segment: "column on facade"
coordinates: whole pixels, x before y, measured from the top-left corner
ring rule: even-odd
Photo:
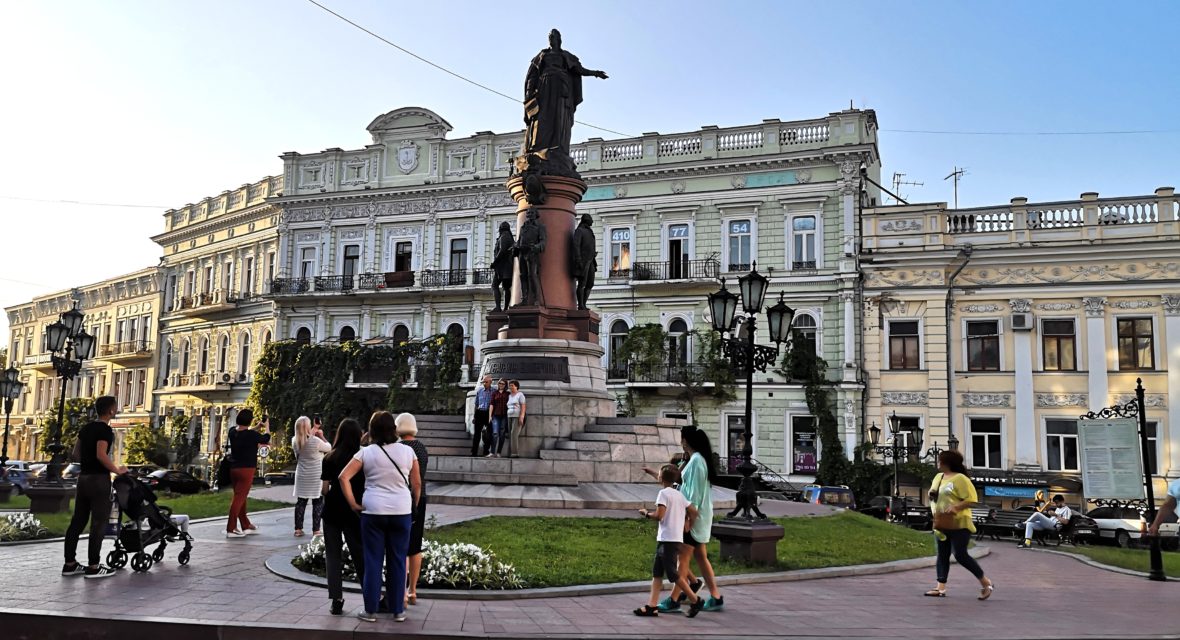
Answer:
[[[363,304],[361,311],[361,324],[359,334],[361,340],[367,340],[372,337],[371,324],[371,307],[367,304]]]
[[[291,258],[288,254],[290,246],[290,226],[284,221],[278,225],[278,248],[276,254],[276,272],[273,277],[281,277],[285,274],[292,274],[296,272],[293,267],[287,268],[291,262]],[[269,282],[266,286],[270,286]]]
[[[434,311],[432,305],[426,304],[423,308],[421,318],[422,326],[421,324],[420,334],[422,338],[430,337],[434,321],[433,317]]]
[[[1166,295],[1160,297],[1165,314],[1166,362],[1168,373],[1168,433],[1169,469],[1167,473],[1169,477],[1175,477],[1180,471],[1180,295]],[[1163,465],[1157,465],[1162,469]]]
[[[473,254],[473,265],[481,265],[486,268],[490,268],[491,264],[487,257],[488,244],[487,246],[489,218],[486,209],[480,209],[476,217],[476,221],[474,226],[475,232],[475,246]],[[478,328],[474,331],[478,334]]]
[[[369,218],[366,227],[366,232],[364,248],[364,254],[361,262],[366,271],[370,271],[377,274],[381,270],[376,257],[376,237],[377,225],[375,212]]]
[[[484,336],[483,321],[484,310],[483,305],[477,302],[473,308],[472,319],[472,326],[468,333],[476,353],[480,353],[482,341]],[[480,229],[483,230],[483,225],[480,225]]]
[[[849,290],[840,293],[840,297],[843,302],[843,314],[842,318],[844,334],[843,351],[843,381],[848,382],[855,382],[856,378],[855,350],[856,328],[856,321],[853,306],[855,295],[855,291]]]
[[[948,331],[952,317],[952,310],[939,295],[931,295],[926,301],[923,330],[922,359],[926,366],[929,391],[927,399],[928,412],[927,417],[927,440],[940,439],[944,433],[946,439],[956,431],[954,417],[954,389],[947,373],[953,370],[953,355],[950,335]],[[882,369],[887,365],[889,354],[887,345],[881,345],[880,350]],[[965,441],[965,436],[956,436],[961,441]]]
[[[332,275],[334,267],[334,260],[332,260],[332,228],[330,223],[330,219],[326,218],[320,229],[320,258],[319,271],[320,275],[327,276]]]
[[[315,340],[318,342],[324,340],[328,337],[327,332],[327,311],[321,306],[317,307]]]
[[[1083,297],[1083,306],[1086,314],[1087,348],[1088,395],[1089,409],[1097,412],[1106,406],[1108,398],[1107,355],[1105,323],[1106,297]]]
[[[1014,331],[1014,397],[1015,408],[1016,464],[1034,466],[1038,464],[1034,415],[1032,331]],[[1027,312],[1031,309],[1031,301],[1027,299],[1014,299],[1009,301],[1012,311],[1020,313]]]
[[[426,230],[425,241],[422,254],[423,260],[423,268],[434,269],[438,269],[441,263],[437,260],[438,256],[438,252],[436,248],[437,224],[437,217],[434,211],[430,211],[425,222]]]

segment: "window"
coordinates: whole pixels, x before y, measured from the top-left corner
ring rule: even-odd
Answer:
[[[1062,320],[1044,320],[1042,324],[1043,370],[1048,371],[1076,371],[1075,326],[1074,320],[1070,319]]]
[[[240,349],[238,367],[238,373],[244,375],[250,371],[250,350],[251,336],[249,332],[242,332],[240,339]]]
[[[672,279],[681,279],[689,276],[688,270],[689,252],[689,226],[685,224],[674,224],[667,228],[668,237],[667,242],[668,271],[667,278]]]
[[[1065,419],[1046,419],[1046,465],[1049,471],[1079,471],[1077,424],[1075,420]]]
[[[994,320],[986,321],[970,321],[966,322],[968,371],[998,371],[1000,367],[1000,354],[998,321]]]
[[[247,257],[244,261],[244,274],[242,286],[242,293],[247,295],[251,294],[253,290],[254,272],[254,257]]]
[[[315,272],[315,265],[316,249],[312,247],[301,248],[300,277],[306,280],[312,278]]]
[[[1002,435],[1001,420],[997,418],[969,418],[970,430],[970,440],[971,466],[975,468],[1002,469]]]
[[[204,270],[203,287],[202,292],[207,294],[212,293],[214,281],[213,278],[213,266],[205,266]]]
[[[198,354],[198,372],[203,374],[207,372],[209,359],[209,341],[207,337],[202,337],[200,343]]]
[[[232,261],[225,261],[222,276],[222,291],[227,292],[232,291],[234,278],[234,265]]]
[[[162,375],[164,382],[162,386],[167,386],[168,382],[168,377],[171,371],[173,362],[173,343],[169,339],[165,345],[164,365],[163,368]]]
[[[627,323],[622,320],[616,320],[610,325],[609,340],[608,378],[619,379],[627,377],[627,363],[622,359],[624,346],[629,330]]]
[[[311,331],[306,327],[301,327],[297,332],[295,338],[297,343],[301,345],[309,345],[311,341]]]
[[[792,219],[792,269],[815,269],[817,264],[816,257],[816,216],[799,216]]]
[[[752,263],[752,225],[750,220],[735,220],[728,223],[728,271],[746,271],[751,269]]]
[[[182,343],[181,352],[181,359],[180,372],[183,374],[188,374],[189,370],[191,351],[191,344],[189,339],[186,337]]]
[[[1119,370],[1149,370],[1154,368],[1154,344],[1152,322],[1151,318],[1117,319],[1119,362]]]
[[[343,275],[342,282],[342,290],[350,290],[354,288],[354,277],[357,273],[359,264],[360,254],[360,245],[354,244],[344,246],[344,252],[342,270]]]
[[[791,348],[813,357],[817,356],[817,323],[815,317],[806,313],[796,315],[792,322],[792,343]]]
[[[270,251],[267,255],[267,270],[266,277],[268,281],[272,281],[275,277],[276,253]]]
[[[610,269],[609,276],[614,277],[626,277],[630,276],[631,260],[631,230],[627,228],[617,228],[610,231]]]
[[[446,330],[446,334],[458,342],[462,342],[464,335],[464,327],[458,323],[451,323]]]
[[[190,298],[193,296],[195,283],[195,276],[194,272],[190,270],[186,274],[184,286],[184,297]]]
[[[127,321],[128,332],[125,337],[126,341],[134,343],[138,338],[138,318],[132,318]]]
[[[166,311],[172,311],[174,307],[174,301],[176,296],[177,286],[177,279],[176,275],[169,275],[167,282],[165,299]]]
[[[141,369],[137,371],[137,382],[135,399],[134,404],[138,407],[142,407],[145,403],[146,381],[146,369]]]
[[[669,367],[682,367],[688,363],[689,357],[689,340],[687,324],[683,319],[677,318],[672,321],[668,327],[668,360]]]
[[[395,243],[394,272],[408,272],[412,270],[413,248],[413,243],[408,241]]]
[[[915,320],[907,320],[905,321],[889,321],[889,346],[890,370],[920,370],[920,345],[919,322]]]
[[[410,332],[408,327],[402,323],[395,326],[392,335],[393,341],[399,345],[409,341],[410,337]]]
[[[792,473],[813,474],[817,472],[818,464],[818,456],[816,426],[816,419],[812,416],[791,416],[792,442]]]
[[[451,272],[448,284],[455,285],[465,284],[465,271],[467,267],[468,241],[466,238],[457,238],[450,241],[450,268]]]
[[[355,341],[356,337],[355,329],[350,326],[346,325],[340,330],[339,338],[341,343]]]
[[[113,391],[112,395],[116,398],[119,407],[122,408],[125,404],[122,399],[122,392],[123,388],[122,383],[122,372],[116,371],[113,375]]]
[[[264,333],[262,343],[264,346],[268,344],[272,341],[272,333],[268,328]]]
[[[227,367],[229,343],[229,339],[228,335],[223,335],[220,340],[218,355],[218,372],[223,372],[227,371]]]
[[[1146,422],[1146,428],[1148,444],[1147,452],[1148,454],[1148,474],[1155,475],[1159,473],[1158,466],[1158,439],[1157,437],[1158,431],[1156,422]]]

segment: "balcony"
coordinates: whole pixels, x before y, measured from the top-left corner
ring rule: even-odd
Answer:
[[[716,259],[701,259],[697,260],[675,260],[660,262],[636,262],[629,271],[628,276],[630,280],[635,282],[652,281],[659,282],[673,280],[713,280],[719,278],[720,264]]]
[[[271,283],[269,290],[271,296],[298,295],[313,293],[350,293],[356,291],[380,291],[390,289],[406,289],[414,286],[414,271],[398,271],[394,272],[319,276],[311,278],[275,278]]]
[[[707,386],[714,384],[710,382],[701,382],[707,372],[706,368],[701,365],[693,363],[672,363],[654,368],[638,367],[632,364],[626,368],[626,379],[628,384],[660,386],[690,382],[700,383]],[[618,372],[616,367],[612,367],[607,377],[614,377]]]
[[[112,361],[128,360],[151,357],[154,350],[153,342],[141,341],[130,341],[98,345],[96,358]]]
[[[410,387],[416,387],[419,383],[428,384],[460,384],[477,382],[481,368],[480,362],[468,365],[461,365],[459,371],[452,379],[443,381],[436,381],[441,366],[434,364],[414,364],[410,366],[408,374],[398,383]],[[347,386],[351,388],[387,388],[396,371],[393,367],[374,367],[363,369],[357,369],[353,371]]]
[[[188,296],[182,296],[177,299],[171,313],[184,316],[199,316],[204,314],[232,309],[242,302],[250,299],[250,295],[243,295],[234,290],[226,289],[218,289],[211,292],[199,293]]]
[[[461,286],[466,285],[469,271],[465,269],[453,269],[449,270],[430,270],[422,271],[419,275],[419,286],[423,289],[437,289],[446,287]]]
[[[244,384],[249,382],[249,375],[244,373],[221,372],[215,373],[207,372],[205,373],[171,374],[166,379],[166,387],[181,388],[191,391],[204,391],[227,390],[231,384]]]

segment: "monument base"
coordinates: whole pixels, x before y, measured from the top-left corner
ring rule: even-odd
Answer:
[[[774,565],[777,561],[776,543],[785,536],[784,528],[771,520],[726,520],[717,521],[712,528],[712,535],[720,540],[720,555],[722,559],[734,560],[748,564]]]
[[[602,364],[603,348],[595,342],[541,338],[505,338],[485,342],[482,346],[482,368],[480,378],[488,374],[493,379],[518,380],[526,399],[525,428],[518,438],[520,450],[512,452],[521,457],[537,457],[542,449],[554,448],[558,441],[584,430],[601,416],[613,416],[616,412],[616,397],[607,390],[605,371]],[[475,390],[468,394],[467,413],[469,425],[474,411]],[[536,317],[537,308],[527,308],[527,314]],[[506,314],[511,318],[513,309]]]
[[[59,484],[45,484],[41,485],[30,485],[26,492],[30,500],[29,512],[34,513],[63,513],[69,511],[69,504],[76,492],[75,487]]]
[[[488,323],[487,340],[536,338],[597,343],[599,339],[599,316],[592,311],[551,308],[540,306],[517,306],[504,311],[489,312]]]

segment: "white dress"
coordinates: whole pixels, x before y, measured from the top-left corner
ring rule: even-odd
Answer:
[[[315,499],[321,497],[321,487],[322,463],[324,455],[331,451],[331,445],[325,441],[315,436],[310,436],[302,450],[298,450],[295,438],[292,438],[292,450],[296,452],[297,466],[295,476],[294,497],[299,498]]]

